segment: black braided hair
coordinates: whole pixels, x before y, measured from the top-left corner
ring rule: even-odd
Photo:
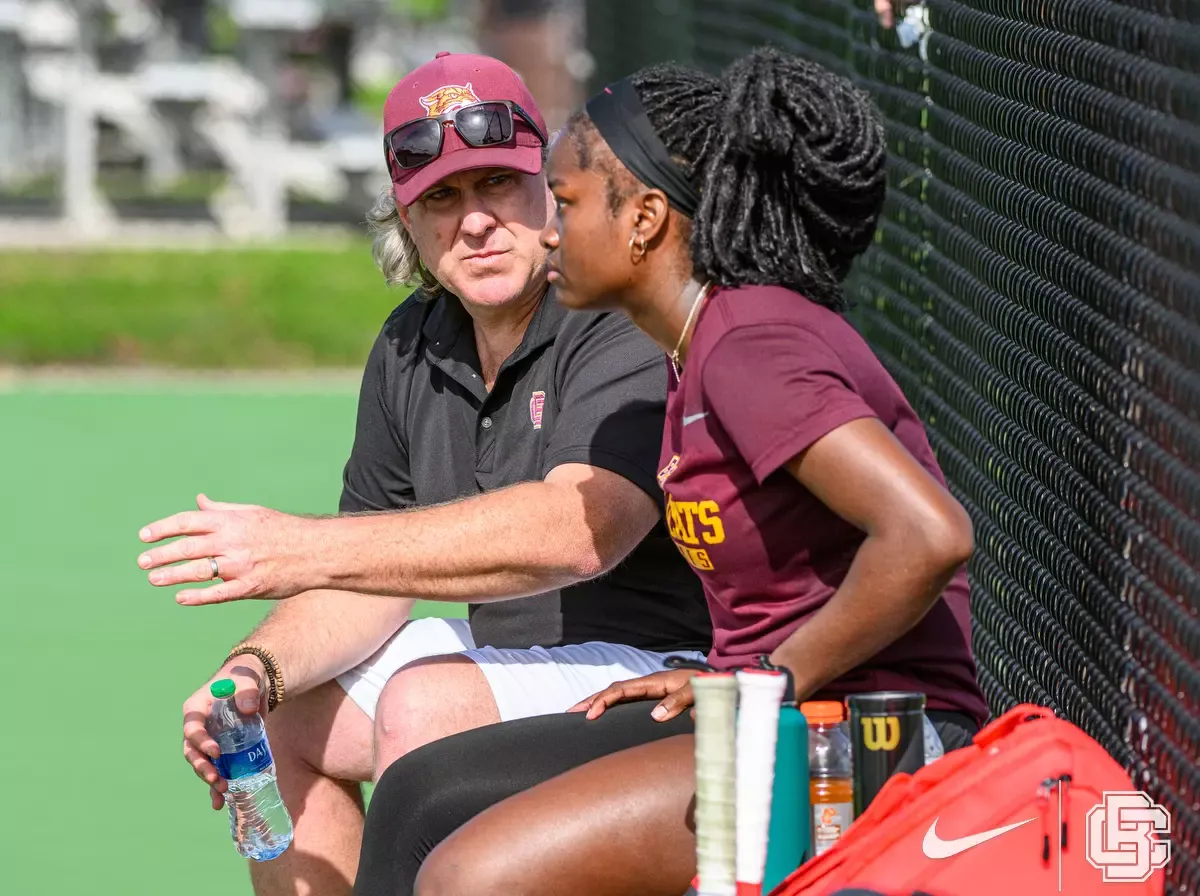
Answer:
[[[854,258],[870,245],[884,200],[886,151],[882,121],[868,97],[845,79],[816,64],[771,48],[760,48],[731,64],[720,78],[674,64],[640,69],[631,79],[653,127],[700,192],[701,204],[692,222],[691,255],[697,277],[722,285],[771,284],[789,287],[817,303],[839,310],[846,306],[840,286]]]

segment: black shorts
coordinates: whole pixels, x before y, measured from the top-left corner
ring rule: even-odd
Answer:
[[[427,744],[394,763],[383,775],[371,797],[355,889],[356,896],[410,896],[422,862],[438,844],[471,818],[498,802],[595,759],[642,744],[694,731],[689,712],[665,723],[655,722],[650,716],[651,701],[615,706],[591,722],[581,713],[567,713],[521,719],[480,728]],[[968,716],[931,710],[928,714],[948,751],[969,744],[977,728]]]

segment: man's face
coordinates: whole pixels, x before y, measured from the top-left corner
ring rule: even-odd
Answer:
[[[426,267],[443,286],[466,303],[482,306],[500,306],[521,297],[543,283],[546,253],[538,238],[552,214],[552,200],[543,174],[530,175],[503,168],[480,168],[448,176],[423,193],[413,205],[400,209],[401,219],[410,232]]]

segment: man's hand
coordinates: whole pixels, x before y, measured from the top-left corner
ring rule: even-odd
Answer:
[[[571,707],[568,712],[586,711],[589,720],[598,718],[608,707],[621,703],[653,699],[661,699],[650,714],[656,721],[665,722],[675,717],[694,703],[690,680],[696,671],[687,669],[680,669],[654,673],[640,678],[615,683]]]
[[[306,584],[295,575],[314,551],[308,538],[312,521],[259,506],[214,502],[202,494],[197,497],[198,511],[183,512],[147,525],[138,535],[143,542],[153,543],[177,536],[187,536],[139,555],[138,565],[149,572],[149,582],[157,587],[214,580],[211,558],[216,561],[221,583],[200,589],[183,590],[177,594],[177,602],[186,605],[200,605],[247,599],[285,599],[308,589]]]
[[[265,714],[268,695],[263,685],[267,673],[260,659],[252,655],[241,655],[231,660],[183,704],[183,756],[198,777],[209,784],[212,806],[216,811],[223,807],[227,783],[218,773],[212,761],[220,755],[220,749],[215,740],[208,734],[205,723],[214,701],[209,688],[213,681],[229,678],[236,682],[235,704],[239,711],[248,716],[256,712]]]

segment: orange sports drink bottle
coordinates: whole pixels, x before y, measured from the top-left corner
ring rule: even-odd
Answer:
[[[808,724],[812,852],[813,857],[818,856],[832,847],[849,826],[853,818],[852,748],[842,704],[835,701],[810,701],[802,704],[800,708]]]

